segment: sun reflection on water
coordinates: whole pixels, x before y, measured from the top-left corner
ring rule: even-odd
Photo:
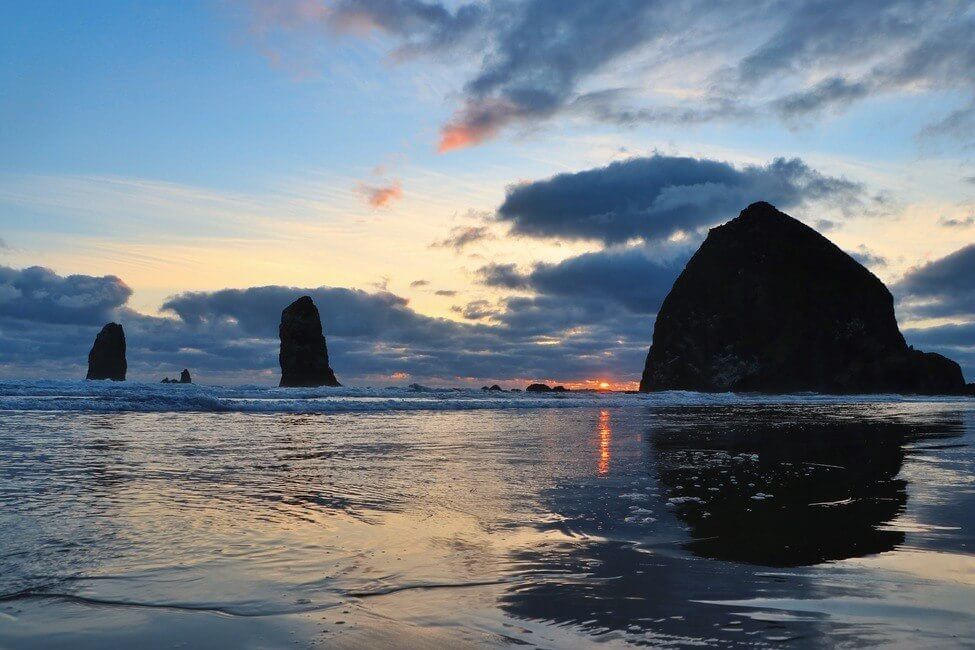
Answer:
[[[599,436],[599,460],[597,470],[597,475],[602,476],[608,474],[609,470],[611,454],[610,447],[612,439],[612,434],[610,420],[610,412],[605,409],[600,411],[597,427],[597,431]]]

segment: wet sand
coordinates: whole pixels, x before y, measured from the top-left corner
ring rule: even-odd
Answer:
[[[0,434],[0,647],[412,647],[755,646],[899,645],[905,647],[967,647],[975,636],[975,406],[964,402],[905,403],[686,405],[315,414],[6,411]]]

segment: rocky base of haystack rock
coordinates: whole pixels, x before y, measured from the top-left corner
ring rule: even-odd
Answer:
[[[772,392],[964,394],[968,391],[959,364],[938,354],[920,352],[908,346],[897,326],[891,293],[877,277],[816,231],[763,202],[752,204],[732,221],[712,229],[675,283],[658,313],[640,390],[748,391]]]

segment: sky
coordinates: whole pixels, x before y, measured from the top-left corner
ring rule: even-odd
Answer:
[[[537,381],[634,388],[639,379],[659,304],[709,228],[731,219],[751,202],[765,200],[822,232],[885,281],[895,296],[898,321],[909,343],[959,360],[969,381],[975,381],[975,43],[975,6],[968,2],[814,1],[495,0],[443,2],[432,0],[249,0],[41,2],[0,5],[0,378],[83,377],[91,341],[104,322],[120,321],[126,329],[130,379],[158,380],[185,367],[205,383],[274,383],[277,379],[277,326],[282,308],[305,293],[320,307],[334,371],[346,385],[511,385]]]

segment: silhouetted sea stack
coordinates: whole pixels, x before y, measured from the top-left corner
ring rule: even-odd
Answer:
[[[528,392],[568,392],[568,389],[563,386],[559,385],[552,387],[545,384],[537,383],[532,383],[525,390]]]
[[[92,380],[104,380],[125,381],[127,369],[125,335],[121,325],[113,322],[105,325],[96,337],[88,357],[88,371],[85,379]]]
[[[652,342],[639,390],[667,390],[786,392],[963,394],[966,388],[959,364],[940,355],[917,351],[907,345],[895,321],[892,295],[878,278],[816,231],[762,201],[748,206],[736,219],[712,229],[673,286],[658,312]]]
[[[303,296],[283,310],[279,329],[280,343],[279,361],[282,373],[279,386],[284,387],[340,386],[329,364],[327,347],[318,310],[309,296]]]
[[[160,383],[171,383],[188,384],[192,383],[191,375],[187,369],[183,369],[178,380],[165,377]]]

